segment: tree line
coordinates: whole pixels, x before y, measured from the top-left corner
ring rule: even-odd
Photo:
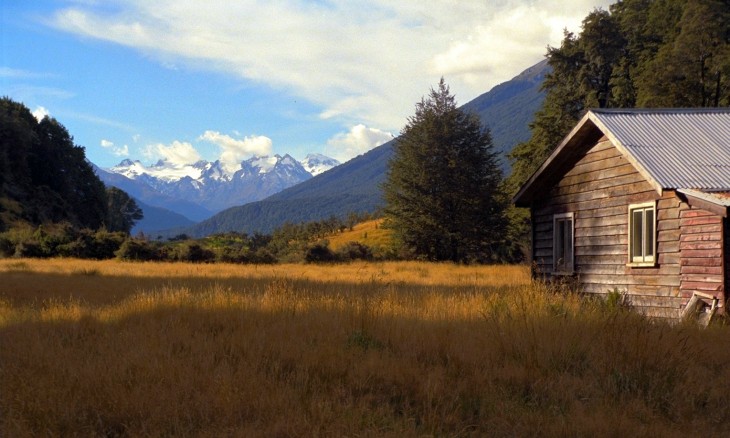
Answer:
[[[343,262],[355,260],[395,259],[395,252],[387,248],[370,248],[360,242],[350,242],[337,250],[330,249],[327,237],[352,228],[356,224],[374,217],[368,214],[351,214],[345,220],[333,217],[320,221],[296,224],[287,223],[270,234],[233,232],[217,234],[198,239],[181,234],[167,240],[153,239],[142,234],[133,237],[124,232],[112,232],[103,227],[97,230],[77,227],[68,222],[42,224],[35,227],[25,224],[0,233],[0,257],[30,257],[35,258],[68,257],[95,259],[116,259],[132,261],[156,261],[213,263],[218,262],[248,264],[258,264],[316,262]]]

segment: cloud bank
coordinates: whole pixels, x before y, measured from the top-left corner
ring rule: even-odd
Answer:
[[[299,0],[285,0],[273,2],[209,0],[202,7],[199,0],[116,0],[111,7],[92,2],[75,4],[57,11],[50,20],[52,25],[65,31],[134,48],[166,65],[207,69],[231,75],[306,99],[321,108],[320,117],[339,121],[344,126],[354,126],[360,123],[395,132],[401,129],[416,102],[444,75],[460,103],[464,103],[540,60],[548,44],[559,45],[563,27],[578,31],[581,19],[596,6],[606,6],[614,0],[504,0],[492,2],[482,0],[440,1],[403,0],[396,2],[381,0],[363,1],[303,2]]]

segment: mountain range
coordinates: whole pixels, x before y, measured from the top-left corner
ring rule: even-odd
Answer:
[[[108,169],[95,168],[96,173],[104,183],[124,190],[136,199],[146,217],[135,226],[134,232],[142,231],[148,233],[167,228],[191,225],[227,208],[260,200],[298,183],[305,181],[338,165],[338,161],[320,154],[310,154],[300,162],[287,155],[252,157],[232,169],[219,161],[210,162],[202,160],[190,165],[176,165],[162,160],[151,166],[146,166],[139,161],[125,160]]]
[[[259,201],[227,209],[191,227],[178,227],[167,231],[165,235],[170,236],[182,233],[197,237],[228,231],[249,232],[269,232],[286,222],[295,223],[319,220],[333,216],[344,217],[350,213],[374,212],[383,207],[381,186],[386,177],[389,160],[392,156],[395,139],[330,170]],[[517,144],[530,138],[529,124],[545,97],[541,88],[545,75],[550,71],[546,61],[541,61],[507,82],[500,84],[460,108],[476,114],[491,131],[494,145],[502,160],[502,168],[505,173],[510,170],[505,156]]]

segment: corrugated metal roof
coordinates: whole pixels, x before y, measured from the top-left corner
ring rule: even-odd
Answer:
[[[661,186],[668,189],[689,188],[715,191],[730,190],[730,108],[713,109],[705,108],[694,109],[640,109],[618,110],[591,110],[593,120],[606,128],[612,137],[622,145],[656,181]]]
[[[699,190],[691,189],[679,189],[678,191],[685,194],[701,199],[705,200],[714,204],[725,207],[730,207],[730,193],[726,192],[704,192]]]

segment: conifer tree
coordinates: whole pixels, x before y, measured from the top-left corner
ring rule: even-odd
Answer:
[[[437,89],[432,89],[428,97],[416,104],[415,116],[410,117],[395,145],[384,189],[386,204],[385,213],[387,221],[400,243],[414,256],[429,260],[448,260],[456,262],[487,261],[497,259],[506,224],[504,214],[506,199],[500,187],[501,174],[489,131],[484,128],[478,118],[457,108],[455,99],[442,77]]]

